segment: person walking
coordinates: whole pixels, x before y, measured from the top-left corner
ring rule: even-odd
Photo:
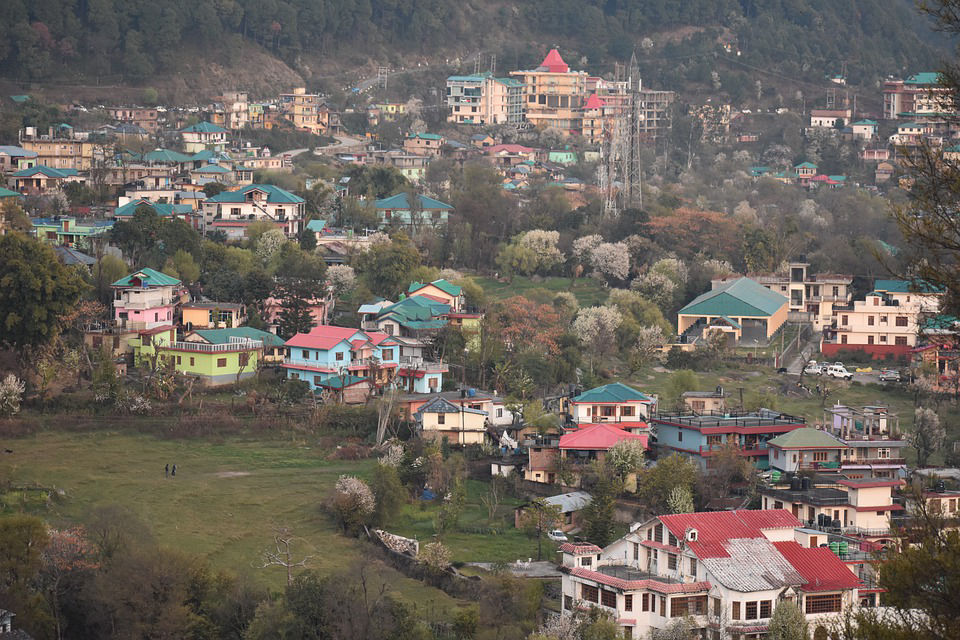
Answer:
[[[164,468],[165,474],[165,478],[169,476],[170,467],[169,469],[169,463],[168,463],[166,464],[165,465],[165,470]]]
[[[173,463],[171,476],[175,477],[177,469],[177,465]]]

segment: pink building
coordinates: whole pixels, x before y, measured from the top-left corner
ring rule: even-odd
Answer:
[[[330,294],[326,294],[325,297],[317,297],[307,300],[315,327],[323,325],[327,325],[334,308],[334,299]],[[272,332],[277,333],[278,331],[280,315],[283,309],[283,299],[278,298],[271,296],[264,301],[263,306],[263,318],[268,324]]]
[[[181,280],[149,268],[144,268],[117,281],[111,285],[115,292],[113,304],[115,324],[122,329],[145,330],[174,324],[174,309],[179,304],[183,288]]]

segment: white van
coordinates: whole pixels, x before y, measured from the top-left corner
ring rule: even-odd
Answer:
[[[853,374],[846,369],[844,365],[840,364],[832,364],[826,368],[825,375],[836,378],[848,380],[852,380]]]

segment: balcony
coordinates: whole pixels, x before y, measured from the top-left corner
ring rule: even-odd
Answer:
[[[164,349],[179,351],[190,351],[206,353],[216,353],[242,351],[257,349],[263,349],[264,343],[259,340],[240,339],[232,338],[230,343],[216,344],[211,344],[195,342],[177,341],[160,347]]]
[[[851,467],[861,465],[883,465],[906,466],[907,462],[905,458],[899,458],[890,457],[886,458],[857,458],[844,460],[842,464],[845,467]]]
[[[177,299],[170,297],[162,297],[143,300],[120,299],[116,300],[114,306],[125,309],[134,310],[143,310],[175,304]]]

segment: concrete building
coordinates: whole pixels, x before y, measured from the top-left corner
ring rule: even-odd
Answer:
[[[450,111],[446,121],[460,124],[492,125],[503,124],[518,125],[524,120],[523,106],[522,83],[515,78],[498,78],[489,73],[483,73],[467,76],[451,76],[446,79],[446,103]]]
[[[129,123],[142,128],[150,134],[156,134],[159,127],[159,114],[157,108],[149,108],[134,106],[123,106],[119,107],[108,107],[107,112],[110,118],[116,122]]]
[[[522,91],[525,119],[537,128],[553,127],[570,134],[578,134],[581,128],[580,123],[582,109],[588,97],[587,86],[588,74],[584,71],[571,71],[556,49],[552,49],[544,59],[541,65],[531,70],[513,71],[509,74],[522,82]]]
[[[883,85],[883,118],[889,120],[902,118],[913,119],[917,117],[936,117],[954,110],[951,102],[952,94],[950,89],[940,86],[938,72],[923,72],[912,75],[905,80],[899,79],[885,81]]]
[[[714,332],[721,332],[727,336],[728,343],[732,345],[766,344],[788,318],[788,302],[786,297],[763,286],[750,278],[742,277],[716,284],[713,289],[697,297],[678,312],[678,330],[684,342],[691,342],[708,336]]]
[[[111,286],[114,291],[113,310],[114,320],[117,326],[140,330],[174,325],[174,309],[181,303],[182,282],[178,279],[150,268],[144,268],[114,282]]]
[[[290,237],[298,236],[302,229],[305,201],[298,196],[274,185],[253,184],[236,190],[222,192],[203,201],[202,205],[205,231],[223,230],[230,239],[241,239],[245,236],[247,227],[254,221],[263,220],[273,223]]]

